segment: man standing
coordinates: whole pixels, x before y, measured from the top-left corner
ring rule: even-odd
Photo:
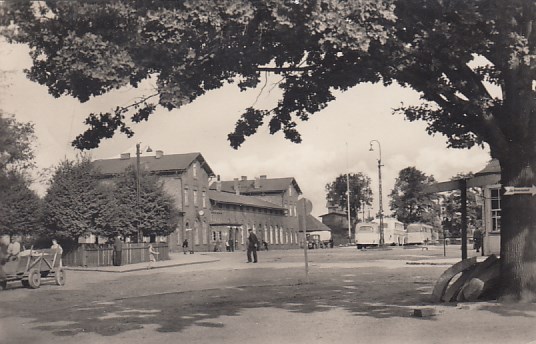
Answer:
[[[113,248],[114,249],[113,264],[115,266],[121,266],[122,262],[122,251],[123,243],[120,236],[118,235],[117,235],[114,241]]]
[[[257,249],[259,245],[259,242],[257,237],[253,232],[251,228],[247,230],[249,233],[248,240],[247,255],[248,263],[252,263],[252,253],[253,255],[253,263],[257,263]]]

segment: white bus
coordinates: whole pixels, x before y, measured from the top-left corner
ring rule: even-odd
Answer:
[[[420,245],[430,243],[432,243],[432,239],[433,227],[429,225],[420,223],[412,223],[407,226],[407,244],[416,244]]]
[[[376,220],[371,222],[358,223],[356,227],[355,241],[358,249],[370,246],[378,246],[380,242],[379,220]],[[406,236],[403,224],[395,219],[393,218],[383,218],[384,240],[384,245],[404,245],[406,241]]]
[[[387,217],[383,219],[384,235],[385,244],[390,245],[396,245],[401,246],[406,244],[406,238],[407,240],[406,232],[404,228],[404,224],[396,219],[391,217]]]

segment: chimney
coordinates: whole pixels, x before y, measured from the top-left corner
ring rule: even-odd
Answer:
[[[248,180],[247,179],[247,176],[241,176],[241,180],[244,181]]]
[[[261,185],[260,178],[256,177],[255,177],[254,183],[254,187],[255,189],[259,189]]]
[[[217,175],[216,187],[216,191],[221,192],[222,187],[222,183],[220,179],[220,175]]]
[[[234,178],[234,188],[236,195],[239,195],[240,194],[239,187],[239,180],[238,178]]]
[[[130,159],[130,153],[123,153],[120,155],[120,159],[122,160],[126,160]]]
[[[155,158],[158,159],[162,158],[164,154],[165,153],[161,150],[156,150],[155,153]]]

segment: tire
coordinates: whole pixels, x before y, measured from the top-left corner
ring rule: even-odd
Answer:
[[[41,283],[41,275],[39,271],[34,269],[32,270],[31,270],[28,276],[28,280],[29,286],[30,288],[35,289],[39,288]]]
[[[7,289],[7,282],[5,279],[4,281],[0,281],[0,290],[4,290]]]
[[[66,281],[66,274],[64,269],[62,268],[58,268],[55,273],[55,276],[54,276],[56,284],[59,286],[61,286],[65,285]]]
[[[24,287],[28,288],[30,287],[29,282],[27,279],[23,279],[22,278],[21,283],[23,286]]]
[[[359,250],[363,248],[363,245],[359,245],[358,243],[357,248]]]

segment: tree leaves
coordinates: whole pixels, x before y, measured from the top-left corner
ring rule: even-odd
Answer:
[[[147,235],[153,234],[165,236],[174,231],[178,220],[178,215],[171,197],[167,195],[157,177],[141,173],[140,184],[140,202],[137,204],[136,181],[136,175],[134,169],[128,169],[122,174],[113,179],[103,179],[88,158],[83,157],[78,161],[64,161],[57,167],[45,199],[44,214],[43,219],[48,235],[76,240],[78,237],[90,234],[106,237],[112,237],[119,234],[125,236],[137,236],[138,229]]]
[[[289,140],[300,142],[297,123],[324,109],[334,98],[333,89],[346,90],[362,82],[382,82],[387,85],[395,81],[422,93],[422,106],[399,109],[409,120],[427,120],[429,133],[444,133],[451,147],[464,148],[487,142],[495,156],[509,156],[513,146],[534,146],[534,114],[530,106],[521,105],[533,102],[532,81],[535,77],[535,32],[530,29],[536,12],[534,3],[480,0],[474,1],[431,2],[426,0],[306,0],[302,1],[272,0],[255,1],[241,0],[188,0],[179,2],[114,0],[106,3],[90,1],[48,1],[48,14],[31,14],[28,2],[6,2],[7,15],[17,21],[19,32],[15,38],[31,45],[34,64],[29,73],[31,79],[47,86],[54,96],[69,94],[82,101],[128,84],[135,86],[150,75],[156,75],[159,100],[146,109],[128,113],[133,121],[147,120],[157,105],[171,110],[193,101],[208,91],[238,80],[241,90],[259,85],[259,70],[269,70],[282,76],[282,81],[277,84],[284,94],[274,109],[257,111],[255,116],[269,118],[271,134],[281,130]],[[131,136],[133,130],[124,122],[128,119],[110,111],[108,115],[93,118],[87,132],[73,144],[80,148],[92,148],[118,131]],[[250,117],[254,111],[247,109],[229,138],[231,146],[236,148],[259,127],[259,119]],[[484,84],[485,79],[503,87],[503,98],[491,95]],[[468,66],[478,55],[488,60],[491,67],[473,69]],[[526,162],[533,158],[534,153],[524,152]]]
[[[371,181],[369,177],[360,172],[356,174],[350,173],[348,176],[340,174],[335,180],[329,184],[326,184],[325,189],[327,193],[326,195],[326,199],[329,205],[336,206],[345,211],[348,211],[348,190],[350,197],[350,211],[352,223],[354,224],[358,222],[359,214],[359,210],[365,205],[370,205],[373,199],[371,186],[370,185]],[[347,178],[349,178],[349,191],[347,185]]]
[[[427,194],[423,192],[424,187],[436,181],[432,176],[427,176],[422,172],[414,167],[408,167],[401,170],[397,178],[393,189],[390,194],[390,207],[397,219],[406,225],[419,222],[434,225],[437,219],[437,205],[433,202],[437,197],[432,194]]]

